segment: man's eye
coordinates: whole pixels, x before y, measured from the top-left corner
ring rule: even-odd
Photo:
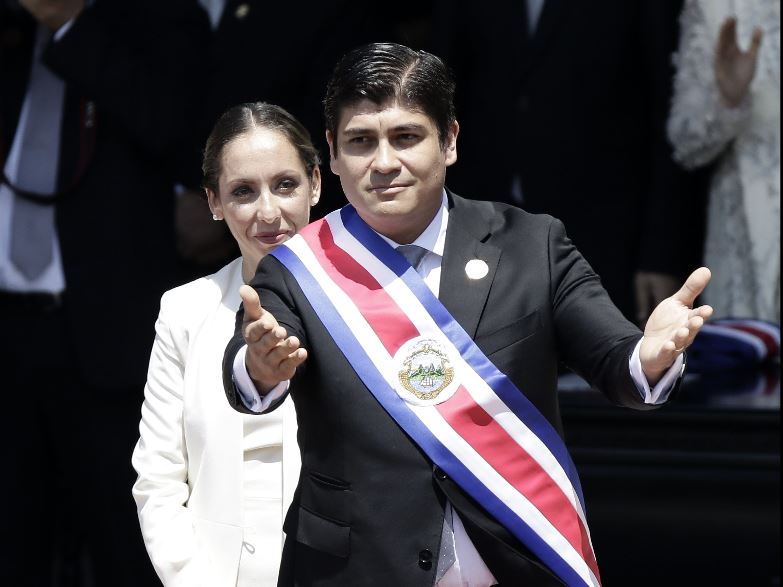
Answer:
[[[365,144],[363,143],[369,142],[369,137],[361,136],[357,136],[350,138],[348,142],[351,144],[358,145]]]

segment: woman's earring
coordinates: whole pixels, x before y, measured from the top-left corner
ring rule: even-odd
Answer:
[[[221,220],[218,216],[218,215],[213,213],[212,218],[214,221],[218,221]]]

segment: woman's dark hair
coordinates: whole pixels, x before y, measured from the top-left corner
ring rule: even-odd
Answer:
[[[344,56],[337,65],[328,84],[324,101],[324,111],[326,127],[337,139],[337,127],[342,109],[367,99],[379,105],[391,100],[396,100],[406,108],[422,112],[433,120],[437,129],[441,146],[445,146],[450,125],[455,119],[454,98],[455,84],[449,70],[440,58],[424,51],[416,51],[405,46],[392,43],[373,43],[353,50]]]
[[[277,131],[284,135],[296,149],[310,179],[320,162],[318,151],[313,145],[309,133],[300,122],[284,109],[276,105],[263,102],[242,103],[229,109],[220,116],[207,139],[202,161],[203,187],[209,189],[218,195],[218,184],[221,171],[221,160],[225,146],[238,137],[256,128],[262,128]]]

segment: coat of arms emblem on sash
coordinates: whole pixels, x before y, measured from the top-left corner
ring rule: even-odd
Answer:
[[[457,386],[453,384],[455,376],[455,371],[444,345],[433,339],[419,337],[409,341],[402,346],[396,354],[395,359],[399,366],[398,375],[399,387],[398,392],[403,390],[409,393],[400,393],[406,401],[419,405],[430,405],[440,403],[452,396]]]

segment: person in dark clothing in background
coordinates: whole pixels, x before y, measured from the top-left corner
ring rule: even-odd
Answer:
[[[674,164],[664,132],[674,76],[670,58],[676,47],[680,0],[612,0],[596,3],[567,0],[488,0],[484,2],[445,0],[435,3],[433,48],[453,68],[458,84],[457,108],[464,129],[460,136],[463,163],[450,169],[448,186],[455,190],[517,205],[531,212],[552,214],[569,226],[569,235],[599,275],[614,302],[628,318],[642,324],[656,304],[674,291],[689,267],[699,264],[699,241],[701,178],[688,175]]]
[[[126,494],[135,477],[130,462],[137,429],[153,323],[161,293],[171,285],[174,263],[172,154],[178,150],[193,121],[198,78],[208,34],[208,21],[194,0],[120,2],[73,0],[0,1],[0,167],[3,172],[0,188],[0,370],[5,399],[0,440],[5,475],[0,498],[5,507],[0,568],[0,585],[154,585],[157,581],[143,548],[133,504]],[[115,331],[111,345],[94,334]]]
[[[199,0],[209,16],[213,27],[209,59],[198,100],[200,104],[199,126],[182,161],[182,189],[177,202],[178,247],[194,277],[203,275],[205,269],[217,269],[238,254],[232,237],[212,220],[200,184],[201,147],[219,115],[233,105],[260,100],[281,105],[303,123],[310,133],[324,161],[329,153],[323,131],[322,108],[323,91],[334,65],[341,56],[356,46],[376,40],[400,40],[416,47],[426,44],[429,38],[431,1],[398,3],[398,9],[393,15],[383,14],[371,3],[349,0],[309,4],[305,10],[299,3],[264,3],[257,0]],[[313,212],[315,217],[343,204],[342,192],[335,175],[324,174],[321,204]]]

